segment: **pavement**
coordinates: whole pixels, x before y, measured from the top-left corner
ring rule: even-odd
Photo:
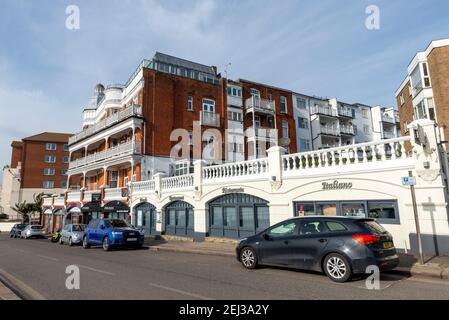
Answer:
[[[235,249],[237,242],[223,242],[218,239],[215,241],[202,242],[163,240],[156,240],[153,238],[148,238],[145,243],[150,247],[150,250],[160,251],[181,252],[188,253],[235,257]],[[399,266],[389,273],[400,274],[407,276],[415,276],[432,278],[436,279],[449,280],[449,256],[425,257],[425,263],[421,265],[415,256],[410,254],[400,254],[400,262]]]
[[[0,300],[21,300],[14,292],[7,287],[1,282],[0,283]]]
[[[32,240],[14,239],[0,235],[0,279],[5,279],[9,287],[23,299],[90,300],[140,299],[188,300],[287,300],[314,300],[318,299],[331,300],[347,299],[352,300],[389,300],[394,299],[411,300],[438,299],[445,300],[449,295],[449,282],[438,279],[411,277],[401,274],[381,274],[378,291],[367,288],[366,279],[361,277],[342,284],[334,283],[321,273],[299,271],[286,268],[259,268],[255,270],[245,270],[230,252],[234,245],[225,243],[218,244],[148,240],[144,249],[114,250],[106,253],[100,248],[83,249],[79,246],[71,247],[54,243],[47,239]],[[79,288],[70,286],[76,274],[79,281]],[[215,251],[210,250],[212,245]]]

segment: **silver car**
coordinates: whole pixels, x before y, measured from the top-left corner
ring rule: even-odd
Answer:
[[[19,237],[23,239],[36,238],[44,238],[45,236],[45,231],[41,225],[28,225],[21,231],[21,236]]]
[[[62,229],[59,242],[61,243],[59,244],[64,244],[66,241],[71,247],[75,244],[81,244],[82,242],[86,225],[82,224],[68,224]]]

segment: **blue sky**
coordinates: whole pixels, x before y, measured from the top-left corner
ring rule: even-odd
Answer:
[[[76,132],[80,130],[82,110],[97,83],[124,83],[143,58],[151,58],[156,50],[217,67],[222,71],[227,62],[232,63],[228,73],[230,78],[245,78],[286,88],[299,92],[337,98],[344,101],[371,104],[394,105],[394,93],[405,76],[406,67],[416,51],[423,50],[432,39],[449,37],[449,1],[424,1],[400,0],[390,1],[372,0],[272,1],[252,0],[220,1],[202,0],[176,1],[136,0],[38,0],[0,0],[0,164],[8,164],[10,157],[10,141],[44,131]],[[81,18],[79,30],[69,30],[65,28],[66,7],[73,4],[80,8]],[[367,5],[377,5],[380,9],[380,30],[370,31],[365,26]]]

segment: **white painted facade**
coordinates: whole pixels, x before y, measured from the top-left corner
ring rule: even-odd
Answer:
[[[270,225],[295,216],[295,202],[350,202],[387,201],[394,202],[397,207],[397,215],[391,222],[378,220],[393,236],[396,247],[405,251],[416,250],[415,242],[416,236],[410,187],[403,185],[402,178],[408,176],[410,171],[418,181],[415,187],[419,220],[425,253],[449,254],[448,194],[446,187],[447,167],[440,162],[438,140],[434,123],[430,121],[413,122],[411,130],[419,130],[421,141],[425,138],[428,144],[423,146],[412,136],[316,151],[284,155],[281,147],[273,147],[268,150],[268,157],[260,159],[222,165],[205,167],[203,161],[196,161],[193,173],[182,177],[166,178],[162,175],[156,175],[154,180],[132,183],[130,203],[132,208],[144,202],[150,203],[156,208],[157,216],[156,230],[165,233],[166,206],[175,201],[182,201],[192,205],[194,212],[194,227],[195,233],[207,236],[210,226],[209,202],[231,192],[242,193],[255,196],[268,201]],[[336,180],[338,184],[351,187],[342,189],[325,188],[326,183],[333,185]],[[406,140],[412,143],[414,152],[406,155],[404,147]]]

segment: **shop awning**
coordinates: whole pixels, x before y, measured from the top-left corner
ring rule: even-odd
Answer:
[[[103,209],[103,212],[108,213],[129,213],[130,211],[130,210],[129,206],[126,205],[119,201],[113,201],[106,204]]]
[[[80,207],[78,206],[74,206],[72,207],[68,207],[67,210],[67,214],[76,215],[80,215],[82,212]]]
[[[44,210],[43,214],[47,214],[48,215],[53,214],[53,213],[52,209],[48,208]]]
[[[90,203],[86,203],[82,208],[81,206],[81,210],[83,213],[98,212],[102,212],[103,210],[103,209],[100,204],[96,203],[88,202]]]

